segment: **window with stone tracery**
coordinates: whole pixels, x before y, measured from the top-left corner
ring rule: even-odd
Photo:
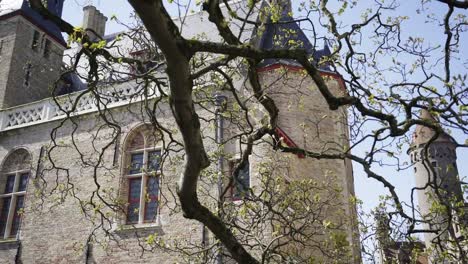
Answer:
[[[4,160],[0,177],[0,239],[7,239],[16,237],[19,231],[23,212],[26,190],[27,184],[30,176],[31,160],[29,152],[24,149],[18,149],[12,153]]]
[[[127,194],[126,224],[139,224],[155,222],[158,212],[161,164],[161,157],[162,149],[161,140],[159,134],[148,128],[148,126],[143,126],[131,132],[126,141],[125,148],[125,182]]]

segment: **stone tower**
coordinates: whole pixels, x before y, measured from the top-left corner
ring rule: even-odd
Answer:
[[[261,85],[268,96],[273,99],[279,110],[277,127],[276,131],[283,144],[291,148],[299,148],[321,154],[335,154],[342,153],[349,145],[349,138],[346,107],[342,107],[335,111],[330,110],[327,103],[319,91],[316,84],[308,75],[304,74],[304,69],[301,64],[293,60],[283,59],[265,59],[259,64],[258,71]],[[352,201],[354,197],[354,181],[351,161],[341,159],[319,160],[299,154],[289,156],[284,169],[288,172],[286,177],[291,181],[298,180],[310,180],[315,181],[319,184],[327,184],[330,189],[337,190],[326,193],[314,193],[319,196],[336,195],[335,204],[327,210],[327,219],[337,226],[343,236],[349,244],[343,252],[347,263],[360,263],[360,247],[357,228],[357,215],[355,205]],[[276,8],[280,8],[281,15],[279,19],[280,23],[265,22],[265,26],[258,40],[259,48],[266,50],[303,48],[314,61],[331,92],[336,96],[346,94],[346,88],[340,75],[331,71],[329,65],[321,62],[322,58],[331,54],[326,42],[323,49],[313,45],[299,25],[292,17],[291,1],[283,0],[270,1],[277,4]],[[320,255],[312,249],[304,249],[301,255]],[[327,260],[317,258],[318,262]]]
[[[463,202],[463,196],[456,163],[456,143],[454,139],[446,133],[442,133],[434,140],[430,142],[437,133],[430,128],[418,124],[414,133],[412,143],[408,151],[410,155],[413,165],[416,184],[416,188],[424,188],[417,191],[418,199],[421,215],[426,219],[431,221],[431,225],[426,224],[425,228],[446,230],[451,229],[457,234],[458,226],[447,227],[447,216],[440,213],[435,213],[432,207],[434,201],[455,203],[459,202]],[[421,119],[432,123],[438,125],[438,121],[426,110],[422,110],[421,115]],[[426,247],[430,247],[436,235],[432,233],[425,233],[424,238]],[[444,235],[448,236],[448,232]]]
[[[27,0],[4,0],[0,4],[0,109],[4,109],[10,107],[39,100],[50,96],[50,86],[58,78],[62,62],[63,54],[66,44],[57,26],[41,17],[38,13],[31,9]],[[47,8],[56,15],[61,16],[63,4],[63,0],[49,0],[47,3]]]

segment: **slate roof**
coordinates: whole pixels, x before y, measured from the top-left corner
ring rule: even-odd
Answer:
[[[310,56],[313,56],[315,62],[318,62],[324,56],[329,56],[331,53],[326,42],[322,50],[316,50],[308,38],[293,17],[291,17],[291,10],[287,7],[285,7],[282,12],[281,16],[277,21],[273,22],[271,16],[268,16],[263,34],[260,39],[259,47],[266,50],[285,49],[294,49],[301,48],[305,49]],[[283,64],[295,66],[300,66],[300,64],[293,60],[275,59],[267,59],[261,62],[261,67],[264,67],[275,64]],[[329,65],[323,65],[319,68],[322,70],[330,70]]]
[[[322,56],[330,55],[330,51],[327,46],[320,50],[315,49],[312,44],[298,24],[290,16],[290,11],[286,9],[280,18],[278,23],[272,23],[271,18],[265,23],[265,29],[259,33],[252,23],[243,24],[241,21],[231,17],[226,7],[222,3],[221,9],[227,19],[234,34],[239,35],[240,30],[243,30],[240,38],[242,42],[246,42],[267,50],[281,48],[293,48],[304,47],[317,63]],[[188,39],[195,38],[203,40],[218,42],[224,42],[217,30],[215,25],[208,20],[208,12],[199,9],[199,11],[181,18],[174,18],[174,21],[181,30],[183,37]],[[247,0],[231,0],[230,5],[233,11],[234,9],[239,17],[247,17],[251,21],[255,21],[260,22],[260,10],[265,10],[269,4],[268,0],[265,0],[255,6],[251,13]],[[275,64],[301,66],[293,60],[266,59],[262,61],[259,66],[264,67]],[[120,43],[119,52],[126,52],[130,53],[135,51],[134,43],[129,39],[124,38]],[[87,86],[82,83],[78,83],[79,78],[73,78],[67,81],[73,87],[67,87],[73,91],[82,89]],[[123,32],[109,34],[103,37],[106,41],[111,41],[118,35]],[[73,56],[77,51],[79,46],[66,50],[66,54]],[[329,71],[328,65],[324,65],[319,69]],[[285,4],[290,0],[284,0]]]
[[[53,23],[45,19],[30,7],[28,0],[2,0],[0,3],[0,20],[9,17],[20,14],[23,15],[36,25],[49,34],[56,40],[65,46],[65,42],[61,33],[60,29]],[[49,0],[47,2],[49,10],[56,15],[61,16],[63,7],[63,0]]]

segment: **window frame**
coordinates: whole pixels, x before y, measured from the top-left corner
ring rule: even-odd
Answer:
[[[1,190],[0,199],[1,203],[3,203],[3,199],[10,198],[8,214],[7,215],[3,237],[0,237],[0,240],[5,239],[10,239],[18,236],[21,226],[22,214],[18,214],[18,210],[16,210],[17,205],[18,197],[23,197],[23,202],[22,206],[19,210],[24,209],[24,205],[25,201],[27,188],[31,174],[31,169],[24,169],[20,170],[6,172],[2,172],[1,177],[9,178],[7,177],[14,175],[15,178],[12,191],[8,193],[5,193],[5,190]],[[24,190],[18,191],[20,185],[21,177],[27,173],[28,177]],[[18,226],[15,234],[11,233],[15,219],[18,218]],[[5,183],[7,183],[7,179]],[[1,209],[0,212],[1,215]]]
[[[132,131],[129,138],[126,143],[124,151],[125,151],[124,181],[126,181],[127,201],[124,223],[127,225],[135,225],[150,224],[158,222],[160,214],[159,212],[160,206],[159,208],[161,193],[161,158],[163,150],[159,140],[153,145],[148,143],[148,136],[152,133],[144,129],[139,129],[136,131]],[[131,180],[141,179],[140,188],[138,210],[138,221],[130,221],[130,216],[129,212],[131,196]],[[157,189],[155,203],[156,201],[156,211],[153,220],[146,220],[147,206],[151,200],[147,201],[147,193],[149,178],[154,176],[156,179]],[[143,153],[143,157],[140,172],[136,173],[130,173],[132,166],[132,155]],[[129,149],[128,143],[138,134],[142,134],[144,141],[143,148],[133,149]],[[149,171],[149,154],[152,152],[159,152],[159,159],[157,171]],[[157,131],[155,134],[159,134]]]

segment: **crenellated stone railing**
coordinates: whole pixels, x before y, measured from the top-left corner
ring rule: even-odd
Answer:
[[[34,125],[48,122],[65,118],[68,111],[71,116],[81,115],[98,111],[98,109],[113,108],[141,101],[145,98],[153,98],[159,95],[156,88],[152,87],[147,89],[133,81],[100,88],[93,92],[88,90],[75,92],[70,94],[57,97],[55,99],[49,98],[31,103],[0,110],[0,132]]]

